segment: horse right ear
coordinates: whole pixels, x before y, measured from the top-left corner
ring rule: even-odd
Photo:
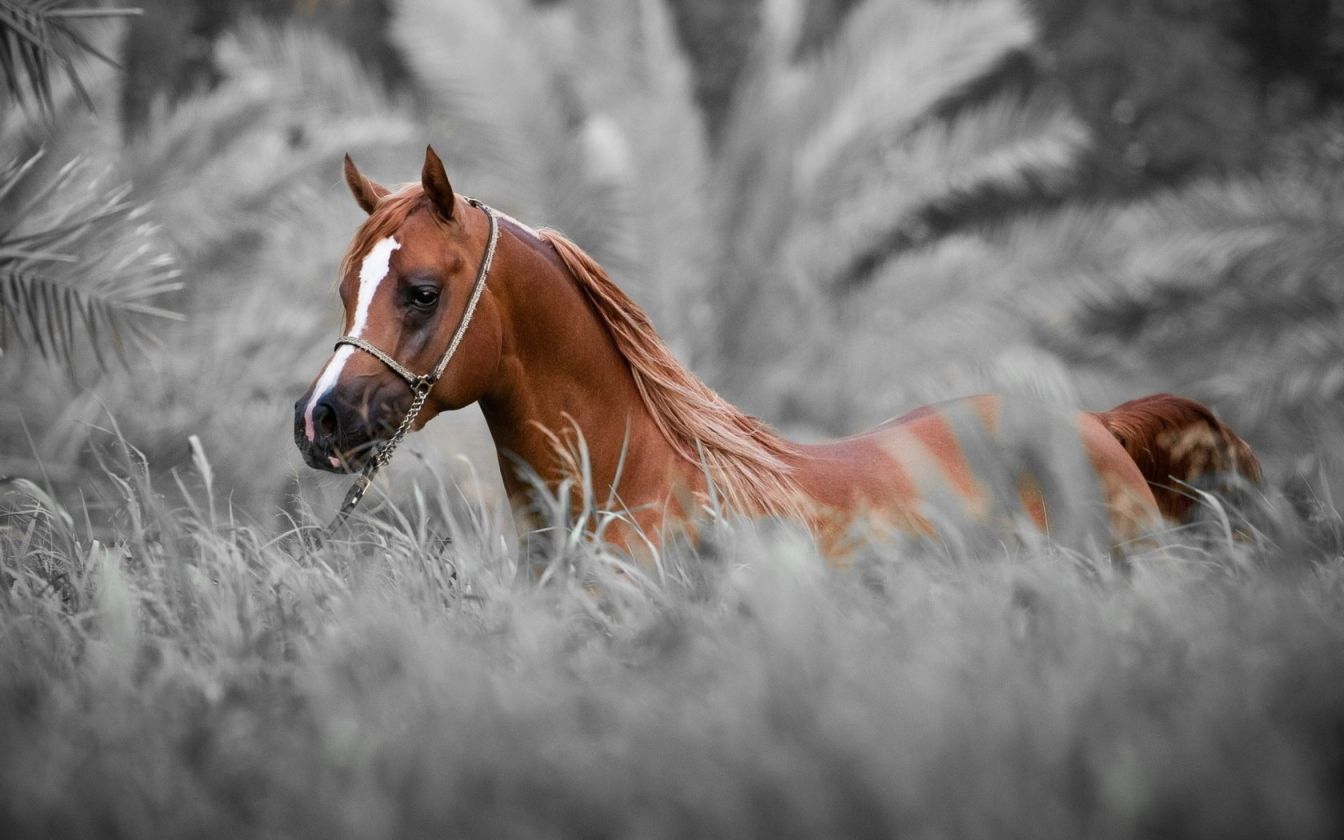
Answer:
[[[389,193],[387,189],[367,178],[361,174],[348,154],[344,157],[344,173],[345,179],[356,201],[365,212],[371,214],[376,206],[378,200]]]

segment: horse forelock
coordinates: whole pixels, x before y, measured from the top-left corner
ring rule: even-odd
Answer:
[[[789,459],[794,447],[759,420],[741,412],[679,363],[655,332],[645,312],[614,283],[604,269],[574,243],[554,230],[542,229],[538,236],[551,244],[604,323],[631,370],[638,391],[657,428],[679,456],[696,465],[703,465],[715,483],[713,491],[739,512],[752,514],[789,513],[797,506],[800,494]]]
[[[341,264],[341,277],[347,276],[361,265],[364,259],[377,243],[393,235],[415,210],[429,206],[420,184],[410,184],[383,197],[355,234]]]

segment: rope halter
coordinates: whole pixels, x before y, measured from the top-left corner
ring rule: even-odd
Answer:
[[[468,203],[486,213],[489,223],[489,235],[484,255],[480,263],[469,300],[450,342],[431,373],[417,375],[387,353],[360,337],[352,335],[343,335],[337,340],[333,349],[348,345],[368,353],[382,362],[408,384],[414,397],[397,430],[380,445],[372,459],[366,464],[357,480],[347,493],[341,507],[328,529],[334,531],[342,525],[363,497],[377,472],[387,464],[397,446],[410,431],[435,385],[441,377],[457,350],[473,317],[487,280],[497,247],[499,226],[496,211],[473,198],[467,198]]]

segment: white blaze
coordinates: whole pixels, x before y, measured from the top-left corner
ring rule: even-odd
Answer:
[[[381,240],[372,247],[361,263],[355,313],[348,335],[362,338],[362,332],[366,324],[368,313],[379,286],[388,274],[392,252],[400,248],[400,243],[392,236]],[[312,416],[316,403],[336,385],[345,363],[357,349],[349,345],[341,345],[329,360],[313,389],[311,398],[305,409],[305,431],[308,441],[314,441],[315,433]]]
[[[400,248],[400,243],[393,237],[388,237],[381,240],[372,247],[362,262],[359,277],[359,287],[355,314],[350,334],[356,337],[360,337],[366,321],[369,309],[380,283],[388,274],[392,252]]]

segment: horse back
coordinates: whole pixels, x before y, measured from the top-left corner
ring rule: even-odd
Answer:
[[[891,526],[908,533],[941,538],[970,528],[999,533],[1030,527],[1070,544],[1099,539],[1112,542],[1132,539],[1160,524],[1156,503],[1142,473],[1117,439],[1094,415],[1025,398],[979,395],[921,407],[861,434],[830,443],[801,447],[797,481],[822,512],[822,533],[860,524]]]

